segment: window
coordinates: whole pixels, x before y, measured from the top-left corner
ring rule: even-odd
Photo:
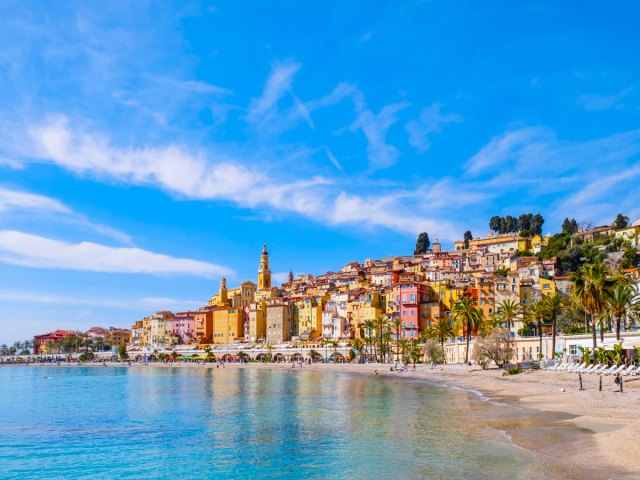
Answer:
[[[572,355],[577,355],[578,353],[578,349],[577,345],[570,345],[569,348],[569,354]]]
[[[406,310],[403,310],[402,313],[403,316],[406,316],[407,312]]]
[[[415,302],[416,297],[415,294],[410,294],[410,300],[411,302]]]
[[[406,294],[402,294],[402,301],[403,303],[407,301],[407,296]]]

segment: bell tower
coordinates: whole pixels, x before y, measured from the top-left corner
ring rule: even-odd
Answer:
[[[269,260],[268,256],[267,247],[265,243],[262,251],[260,263],[260,267],[258,271],[258,289],[260,290],[271,289],[271,272],[269,268]]]
[[[220,304],[227,304],[228,302],[228,292],[226,284],[226,278],[222,277],[220,284],[219,299]]]

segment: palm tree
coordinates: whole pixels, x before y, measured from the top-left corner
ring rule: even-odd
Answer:
[[[401,357],[402,363],[407,364],[405,355],[408,350],[410,346],[410,342],[407,338],[402,338],[399,343],[399,347],[401,352]]]
[[[409,353],[409,357],[413,364],[414,370],[416,365],[416,361],[418,361],[422,358],[423,354],[422,348],[415,339],[410,340]]]
[[[400,348],[399,346],[402,332],[402,322],[400,318],[399,317],[395,317],[392,321],[393,324],[396,337],[396,361],[399,361],[398,357]]]
[[[425,332],[427,337],[438,341],[441,345],[443,357],[446,363],[446,358],[444,346],[445,341],[450,338],[455,337],[456,333],[452,324],[448,321],[441,319],[428,327]]]
[[[511,333],[511,327],[520,313],[521,309],[521,305],[517,302],[511,299],[507,299],[498,304],[497,314],[498,318],[501,322],[506,323],[506,326],[509,331],[509,337]]]
[[[552,295],[545,296],[542,301],[545,309],[552,322],[552,358],[555,358],[556,354],[557,317],[561,314],[565,304],[565,300],[562,294],[557,292]]]
[[[536,301],[531,304],[525,312],[525,317],[536,323],[539,339],[539,355],[538,361],[542,358],[543,345],[542,334],[542,326],[543,322],[547,316],[547,312],[543,303],[539,301]]]
[[[372,335],[375,329],[375,323],[373,320],[369,319],[365,321],[364,325],[365,331],[366,329],[367,334],[369,349],[373,350],[373,342]],[[373,354],[375,356],[373,352],[369,350],[368,355],[370,359]]]
[[[465,363],[468,363],[471,334],[472,330],[476,330],[480,328],[483,320],[483,312],[479,308],[475,307],[470,299],[464,297],[457,300],[454,304],[452,309],[455,319],[461,322],[464,327],[466,327],[466,342]]]
[[[354,351],[357,352],[358,356],[358,363],[362,363],[362,355],[365,345],[365,344],[361,338],[355,338],[352,342],[351,346]]]
[[[611,276],[609,271],[600,261],[592,264],[584,264],[581,269],[571,274],[571,279],[573,283],[573,293],[576,298],[590,315],[592,322],[593,356],[594,364],[597,360],[596,354],[597,348],[596,323],[598,315],[604,310],[606,302],[606,294],[611,290],[614,285],[615,281]],[[601,328],[601,336],[603,340],[603,332]]]
[[[266,347],[266,348],[268,352],[267,354],[268,362],[271,363],[273,359],[273,357],[272,353],[275,347],[271,344],[267,344]]]
[[[380,363],[384,363],[384,356],[385,352],[383,352],[384,337],[385,331],[388,326],[388,320],[386,316],[382,315],[375,320],[374,325],[379,341],[380,355]]]
[[[616,339],[620,341],[620,332],[621,322],[623,318],[626,318],[629,313],[640,304],[638,297],[638,288],[630,284],[624,285],[619,284],[607,293],[607,306],[610,314],[615,318],[616,326]]]
[[[510,347],[511,335],[511,327],[520,313],[522,308],[518,302],[510,299],[506,299],[499,304],[496,314],[498,319],[503,323],[506,322],[507,332],[507,352],[511,351]],[[509,357],[504,364],[508,366],[510,359]]]

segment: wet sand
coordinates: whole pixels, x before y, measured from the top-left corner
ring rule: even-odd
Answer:
[[[583,391],[579,390],[578,374],[540,370],[505,376],[501,370],[454,365],[437,366],[434,370],[423,364],[404,372],[391,372],[388,364],[353,365],[349,364],[305,365],[302,369],[349,372],[393,377],[464,389],[476,395],[479,400],[499,408],[478,408],[478,414],[469,421],[497,432],[503,432],[518,446],[548,458],[553,470],[563,478],[600,479],[640,479],[640,442],[637,437],[640,430],[640,376],[625,377],[624,393],[619,393],[612,376],[603,376],[603,389],[599,392],[599,377],[595,375],[583,375]],[[131,368],[222,368],[214,364],[154,364],[146,365],[133,363]],[[225,368],[292,369],[291,364],[225,364]],[[103,364],[87,364],[99,368]],[[107,364],[119,367],[123,364]]]

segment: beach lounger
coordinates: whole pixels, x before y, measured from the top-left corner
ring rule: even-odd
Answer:
[[[604,369],[599,372],[602,375],[608,375],[616,371],[619,368],[615,365],[611,365],[613,366]]]
[[[606,369],[606,365],[601,364],[597,364],[593,369],[588,372],[593,374],[600,373],[605,367]]]
[[[634,365],[630,365],[620,372],[619,373],[626,376],[631,375],[632,373],[636,368],[636,366]]]
[[[582,370],[582,373],[589,373],[597,366],[594,364],[590,364]]]
[[[582,362],[584,363],[577,364],[573,367],[571,371],[574,372],[580,371],[580,370],[586,366],[586,362]]]
[[[626,370],[626,365],[622,364],[609,373],[610,374],[617,374],[621,373],[625,368]]]

